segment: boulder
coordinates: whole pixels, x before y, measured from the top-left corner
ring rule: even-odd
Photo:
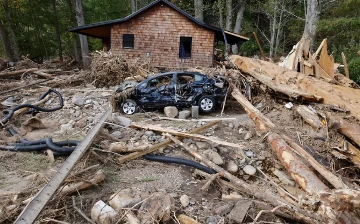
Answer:
[[[184,111],[180,111],[179,114],[179,119],[186,119],[190,117],[191,113],[191,111],[187,110],[182,110]]]

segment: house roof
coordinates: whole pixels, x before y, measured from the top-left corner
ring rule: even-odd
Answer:
[[[111,27],[113,24],[125,22],[154,6],[161,3],[165,4],[172,8],[195,23],[201,26],[214,31],[216,35],[216,39],[222,41],[232,44],[241,43],[246,42],[249,38],[227,31],[223,32],[224,31],[220,28],[206,24],[196,19],[187,13],[171,3],[165,0],[157,0],[124,18],[106,21],[74,27],[68,30],[71,32],[74,32],[85,35],[97,38],[106,39],[110,38],[111,31]],[[225,41],[224,35],[227,39]]]

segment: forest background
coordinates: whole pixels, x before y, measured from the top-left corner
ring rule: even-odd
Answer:
[[[360,0],[355,0],[168,0],[180,8],[201,21],[250,38],[250,40],[238,48],[233,46],[233,53],[249,57],[261,54],[253,35],[256,31],[266,55],[276,61],[282,56],[286,56],[303,35],[312,40],[313,52],[325,37],[328,41],[328,49],[337,62],[342,63],[341,52],[346,55],[350,73],[350,78],[360,84]],[[79,25],[93,23],[125,17],[155,0],[0,0],[0,35],[2,42],[0,49],[0,57],[5,58],[9,61],[18,61],[24,56],[39,63],[44,61],[57,59],[64,60],[74,59],[78,62],[83,61],[81,56],[93,51],[102,49],[101,40],[92,38],[79,38],[78,34],[68,32],[69,28]]]

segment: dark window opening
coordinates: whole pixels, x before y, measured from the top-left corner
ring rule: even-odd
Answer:
[[[180,37],[180,43],[179,54],[179,58],[191,58],[192,42],[192,37]]]
[[[123,48],[134,49],[134,34],[123,34]]]

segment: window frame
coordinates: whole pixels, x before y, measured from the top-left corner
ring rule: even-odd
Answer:
[[[187,36],[180,36],[179,51],[179,58],[182,59],[191,59],[192,55],[192,39],[194,38]],[[185,45],[183,44],[187,42],[187,44]],[[183,50],[182,48],[183,46]]]
[[[134,49],[134,38],[135,40],[134,34],[123,34],[123,49]]]

